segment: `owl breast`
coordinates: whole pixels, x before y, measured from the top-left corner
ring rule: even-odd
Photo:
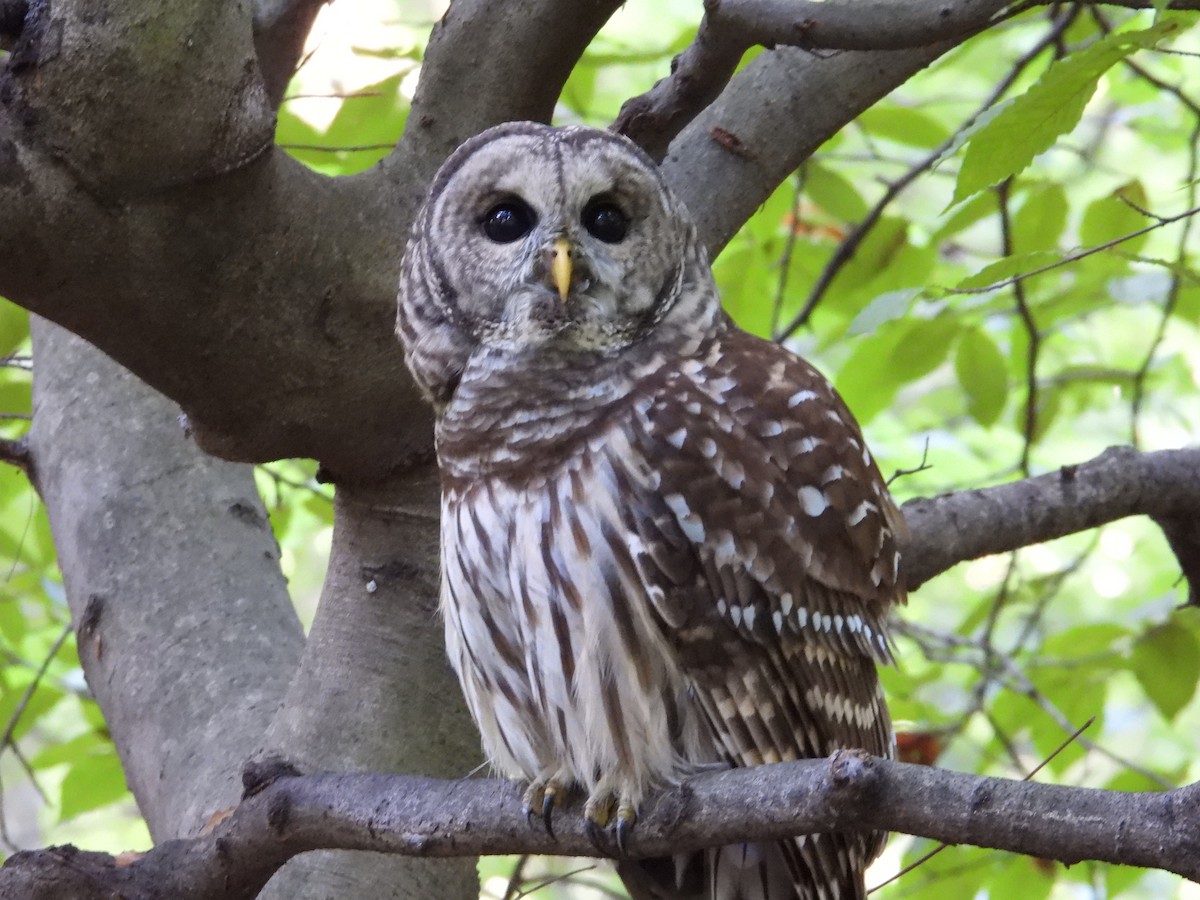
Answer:
[[[698,757],[700,722],[675,654],[666,646],[660,626],[654,623],[635,564],[638,548],[629,544],[630,499],[646,486],[630,480],[654,477],[626,464],[634,455],[621,425],[607,412],[628,386],[612,381],[561,389],[573,399],[547,398],[520,411],[470,400],[471,411],[486,410],[487,422],[468,427],[449,412],[440,436],[443,471],[443,608],[448,649],[493,765],[507,776],[533,779],[551,766],[563,766],[566,780],[592,789],[602,773],[619,771],[635,777],[640,792],[685,772]]]

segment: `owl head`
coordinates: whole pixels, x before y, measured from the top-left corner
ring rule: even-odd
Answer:
[[[707,262],[683,205],[668,188],[653,161],[627,139],[610,132],[580,127],[554,128],[528,121],[497,126],[467,141],[450,156],[435,177],[426,204],[417,218],[404,260],[400,291],[399,329],[413,374],[434,400],[476,351],[495,355],[614,354],[655,332],[668,330],[671,321],[719,314]]]

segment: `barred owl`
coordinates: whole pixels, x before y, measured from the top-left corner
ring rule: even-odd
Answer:
[[[448,651],[491,762],[499,772],[526,782],[525,811],[550,823],[554,807],[572,790],[581,789],[590,830],[623,846],[647,792],[713,763],[745,766],[826,755],[841,747],[889,756],[894,740],[875,667],[891,658],[884,620],[890,605],[904,598],[897,543],[902,521],[853,418],[831,386],[808,364],[778,346],[740,331],[722,312],[707,260],[688,215],[648,157],[617,134],[510,122],[467,141],[439,170],[412,234],[403,263],[398,329],[412,374],[435,408],[437,449],[442,481],[442,607]],[[863,897],[863,869],[882,847],[879,834],[822,834],[618,866],[635,896],[770,900]]]

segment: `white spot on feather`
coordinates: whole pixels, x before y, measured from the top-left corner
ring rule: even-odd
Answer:
[[[819,488],[809,485],[799,488],[798,497],[805,513],[811,517],[820,516],[828,507],[828,503],[824,495]]]
[[[681,449],[685,440],[687,432],[685,428],[680,428],[666,437],[666,441],[677,449]]]
[[[686,537],[695,544],[702,544],[705,540],[706,532],[702,522],[690,509],[685,499],[680,494],[669,494],[664,496],[664,501],[675,515]]]
[[[877,511],[878,507],[873,503],[869,501],[862,501],[847,517],[848,524],[852,527],[856,526],[865,519],[868,513]]]
[[[817,394],[813,391],[808,389],[803,389],[793,394],[788,400],[787,404],[789,408],[794,408],[801,403],[817,398]]]

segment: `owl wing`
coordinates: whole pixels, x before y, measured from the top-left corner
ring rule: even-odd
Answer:
[[[637,412],[632,442],[642,458],[645,489],[629,524],[641,541],[634,554],[655,617],[693,683],[697,699],[716,738],[718,754],[737,766],[824,756],[839,748],[862,748],[875,755],[892,754],[891,728],[874,668],[891,658],[884,622],[890,605],[905,599],[898,548],[903,521],[849,411],[825,379],[807,363],[775,345],[732,330],[674,369],[657,373]],[[783,855],[800,898],[826,896],[802,885],[839,883],[845,898],[861,892],[861,871],[882,845],[882,835],[819,835],[758,849]]]

